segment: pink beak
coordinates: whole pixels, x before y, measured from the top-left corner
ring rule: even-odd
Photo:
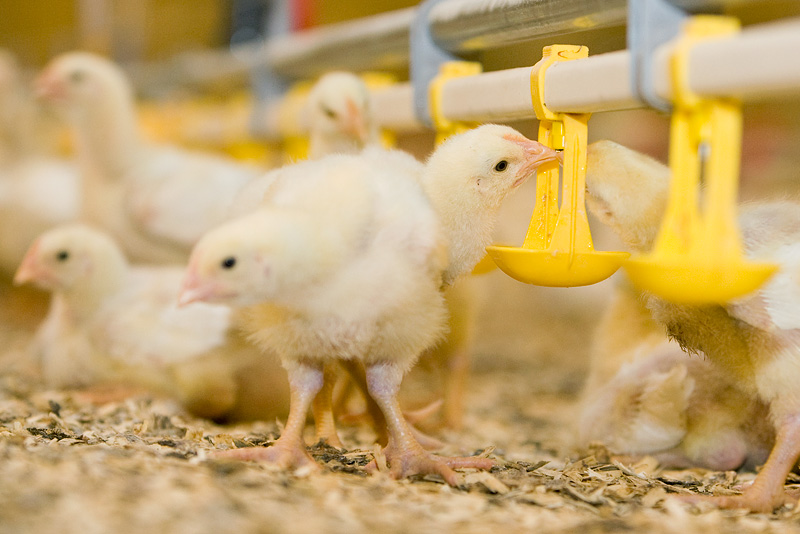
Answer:
[[[359,140],[362,143],[366,143],[368,133],[360,110],[352,100],[348,99],[346,103],[347,111],[345,127],[345,132]]]
[[[519,170],[517,176],[519,182],[514,185],[519,185],[525,181],[537,171],[542,166],[549,163],[559,163],[562,159],[562,154],[558,151],[542,144],[537,141],[530,140],[522,136],[507,136],[506,139],[522,147],[525,154],[525,163]]]
[[[67,93],[65,84],[57,74],[50,69],[46,69],[33,81],[34,93],[37,98],[53,101],[61,100],[65,98]]]
[[[178,306],[182,307],[194,302],[204,301],[213,295],[213,288],[207,284],[203,284],[200,278],[197,274],[196,268],[191,264],[189,265],[178,296]]]
[[[34,242],[25,255],[18,269],[15,274],[13,281],[15,285],[20,285],[29,282],[35,281],[43,277],[44,274],[37,260],[38,256],[39,242],[38,240]]]

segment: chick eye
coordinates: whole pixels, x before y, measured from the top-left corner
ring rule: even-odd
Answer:
[[[494,166],[494,170],[498,172],[502,172],[506,170],[508,166],[508,162],[505,160],[501,160]]]
[[[78,83],[82,82],[85,76],[85,73],[81,70],[76,70],[71,72],[70,77],[71,81]]]
[[[69,252],[65,250],[60,250],[56,255],[56,259],[61,262],[63,262],[69,259]]]
[[[337,116],[336,112],[329,108],[325,106],[322,106],[322,110],[328,118],[335,119]]]
[[[228,257],[221,261],[221,267],[225,269],[231,269],[236,265],[237,261],[235,257]]]

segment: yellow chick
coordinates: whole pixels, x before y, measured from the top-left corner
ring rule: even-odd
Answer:
[[[780,264],[780,270],[763,287],[746,297],[726,305],[693,306],[674,304],[653,296],[648,297],[647,306],[658,323],[666,327],[667,333],[689,352],[704,354],[736,388],[768,405],[770,420],[777,432],[774,445],[767,461],[754,482],[739,496],[691,497],[687,501],[709,500],[722,507],[744,508],[767,513],[787,502],[796,502],[784,492],[784,481],[800,456],[800,399],[796,385],[800,377],[800,284],[800,204],[784,201],[743,206],[739,219],[746,255],[755,258],[768,258]],[[667,168],[651,159],[610,142],[601,142],[590,146],[587,182],[588,204],[597,216],[609,224],[633,250],[646,251],[652,247],[666,204],[669,173]]]
[[[556,153],[505,126],[487,125],[450,139],[431,156],[421,176],[386,162],[394,152],[371,148],[356,156],[337,155],[296,165],[307,171],[289,183],[273,189],[268,206],[204,235],[194,250],[183,289],[183,303],[201,299],[251,307],[248,329],[261,348],[279,353],[289,375],[291,399],[290,416],[282,436],[270,448],[233,450],[228,454],[237,458],[266,460],[282,466],[316,465],[305,449],[302,434],[307,410],[322,386],[325,366],[339,360],[357,360],[365,366],[368,391],[385,416],[389,437],[385,453],[392,475],[399,478],[417,474],[439,474],[452,486],[459,482],[453,467],[489,468],[494,461],[483,458],[445,458],[426,452],[416,440],[399,407],[397,395],[403,377],[423,350],[433,345],[443,334],[447,315],[441,288],[471,270],[481,257],[491,235],[491,228],[503,198],[535,173],[537,167],[556,158]]]
[[[309,158],[316,159],[333,153],[357,153],[367,145],[379,143],[379,135],[373,113],[371,96],[365,83],[356,75],[349,72],[335,71],[322,75],[310,91],[306,105],[306,111],[310,127]]]
[[[144,387],[158,393],[175,396],[194,414],[215,419],[233,419],[247,417],[271,418],[285,413],[288,397],[283,371],[277,361],[266,358],[237,333],[229,308],[200,303],[178,309],[175,302],[183,272],[181,267],[159,267],[129,266],[122,252],[109,236],[81,223],[54,228],[38,238],[27,253],[15,276],[15,283],[31,282],[53,294],[50,310],[37,334],[34,349],[41,362],[45,382],[49,387],[69,388],[108,384],[119,384]],[[252,392],[249,380],[255,374],[260,377],[260,392]]]
[[[150,263],[184,263],[192,246],[203,233],[226,220],[233,198],[248,181],[260,175],[259,170],[223,157],[171,147],[146,144],[139,133],[131,85],[121,69],[109,60],[89,53],[73,52],[56,57],[38,77],[35,84],[38,95],[52,105],[65,119],[73,131],[82,178],[82,215],[85,220],[105,229],[115,237],[132,261]]]
[[[684,353],[677,344],[668,340],[662,327],[654,321],[641,294],[626,283],[617,288],[610,304],[596,330],[591,353],[590,372],[583,395],[578,426],[578,437],[581,444],[597,441],[604,443],[612,453],[624,456],[651,455],[670,468],[698,466],[718,470],[731,470],[746,465],[752,468],[766,459],[773,433],[766,421],[767,406],[736,388],[710,361]]]

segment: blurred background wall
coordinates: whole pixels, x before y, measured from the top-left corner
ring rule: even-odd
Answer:
[[[156,87],[163,87],[164,74],[179,76],[170,60],[184,54],[206,50],[226,50],[230,44],[256,39],[269,30],[279,33],[342,21],[415,5],[413,0],[295,0],[288,5],[268,0],[0,0],[0,48],[11,49],[30,70],[37,70],[56,54],[77,48],[103,53],[127,66],[140,90],[149,70],[136,70],[135,65],[164,64]],[[483,355],[501,354],[520,363],[534,357],[545,368],[569,368],[565,382],[548,380],[548,373],[541,373],[542,387],[573,388],[582,376],[592,327],[605,302],[609,287],[578,289],[549,289],[524,286],[496,271],[477,281],[480,305],[476,351]],[[222,77],[222,84],[182,86],[180,90],[149,91],[141,113],[150,138],[235,154],[244,145],[228,141],[252,128],[252,84],[258,77]],[[751,103],[744,107],[745,119],[741,196],[745,199],[797,195],[800,163],[800,99],[795,97]],[[590,129],[590,139],[609,138],[664,160],[667,152],[668,117],[653,111],[639,110],[594,115]],[[541,56],[541,47],[554,41],[550,39],[485,51],[478,56],[486,71],[534,64]],[[523,239],[532,207],[532,183],[507,205],[497,240],[518,244]],[[744,24],[760,23],[788,16],[800,16],[800,1],[765,0],[732,7],[729,12],[740,17]],[[567,35],[557,41],[587,44],[593,54],[625,48],[625,28],[619,27]],[[403,145],[414,147],[421,157],[431,148],[431,136],[426,134]],[[599,249],[614,249],[618,245],[598,228],[595,239]],[[535,135],[535,120],[515,125],[528,135]],[[253,155],[252,144],[244,147]]]

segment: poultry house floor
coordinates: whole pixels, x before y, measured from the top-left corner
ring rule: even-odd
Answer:
[[[800,531],[800,512],[786,508],[771,515],[688,507],[670,497],[691,492],[729,493],[754,474],[697,470],[664,471],[647,457],[631,465],[615,461],[600,447],[581,451],[570,446],[578,386],[576,364],[567,347],[561,357],[539,366],[495,356],[475,357],[464,430],[440,432],[439,437],[450,445],[442,452],[457,454],[491,454],[500,461],[491,472],[465,471],[463,488],[449,488],[437,477],[418,477],[396,482],[382,472],[368,476],[363,467],[375,454],[370,431],[360,426],[343,427],[342,436],[348,450],[337,450],[318,443],[311,451],[323,467],[319,472],[283,472],[262,464],[223,461],[209,456],[214,449],[233,446],[260,446],[274,439],[282,427],[276,421],[222,426],[189,416],[170,400],[137,397],[95,405],[78,392],[34,390],[20,373],[6,374],[0,382],[0,532],[29,533],[153,533],[416,532],[575,532],[589,533],[631,531],[658,533]],[[0,316],[4,353],[0,366],[14,367],[32,330],[24,318]],[[41,305],[33,295],[4,295],[27,309]]]

